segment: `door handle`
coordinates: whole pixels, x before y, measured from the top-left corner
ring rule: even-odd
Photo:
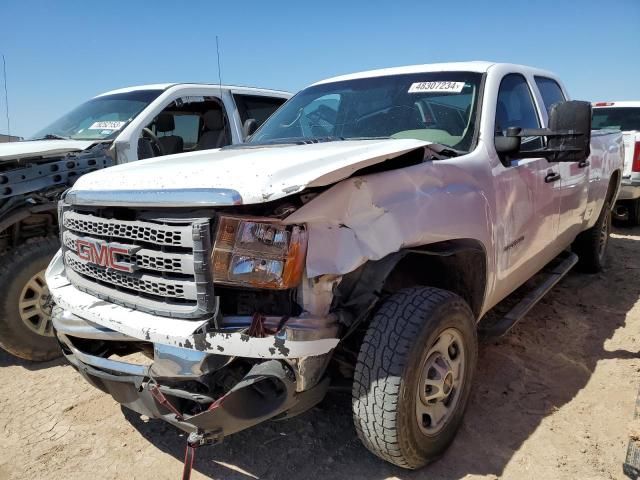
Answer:
[[[579,162],[578,165],[579,168],[584,168],[590,165],[590,162],[587,160],[586,160]]]
[[[561,175],[559,173],[555,172],[549,172],[545,177],[544,181],[546,182],[544,183],[551,183],[556,181],[560,179],[561,177]]]

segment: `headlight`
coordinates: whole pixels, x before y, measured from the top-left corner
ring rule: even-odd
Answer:
[[[306,255],[307,235],[303,226],[287,226],[260,220],[220,216],[212,257],[214,283],[241,285],[263,288],[287,289],[296,286],[301,280]]]

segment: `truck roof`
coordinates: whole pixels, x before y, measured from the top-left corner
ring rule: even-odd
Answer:
[[[253,91],[263,93],[271,93],[279,95],[284,95],[291,96],[290,92],[279,90],[261,88],[235,85],[221,85],[213,83],[159,83],[126,87],[109,91],[96,96],[97,97],[114,94],[132,92],[142,90],[166,90],[174,86],[197,87],[215,87],[225,89],[239,89],[247,91]]]
[[[466,62],[455,62],[413,65],[371,70],[345,75],[338,76],[316,82],[315,85],[340,81],[403,74],[434,72],[445,71],[459,71],[485,73],[492,67],[497,65],[517,67],[518,70],[522,69],[526,69],[538,74],[550,76],[555,76],[550,72],[532,67],[521,65],[484,61],[468,61]]]
[[[593,103],[593,108],[600,108],[623,107],[621,108],[628,107],[640,107],[640,101],[602,101]]]

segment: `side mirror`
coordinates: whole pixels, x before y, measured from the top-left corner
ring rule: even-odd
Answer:
[[[509,127],[506,131],[504,136],[498,134],[493,138],[496,151],[506,166],[511,157],[526,158],[544,157],[550,162],[584,162],[590,154],[591,126],[591,103],[582,101],[566,101],[553,104],[549,116],[549,128],[541,129],[528,129],[517,127]],[[547,147],[533,150],[521,151],[521,142],[523,137],[547,137]]]
[[[552,132],[567,132],[567,134],[549,136],[547,149],[557,152],[553,161],[562,162],[583,162],[590,154],[590,149],[592,110],[591,103],[583,101],[568,101],[556,103],[552,106],[549,116],[549,127]]]
[[[506,136],[495,136],[494,142],[496,150],[499,155],[504,156],[514,155],[518,153],[520,149],[521,145],[521,137],[517,136],[508,136],[508,131]]]
[[[257,122],[254,118],[249,118],[244,122],[243,127],[243,139],[246,140],[257,130],[258,126]]]

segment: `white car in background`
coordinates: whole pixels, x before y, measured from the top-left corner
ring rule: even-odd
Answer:
[[[621,188],[615,210],[615,218],[624,222],[629,226],[640,225],[640,101],[623,101],[621,102],[598,102],[593,105],[593,120],[592,125],[593,129],[614,129],[623,131],[624,149],[625,153],[623,174],[621,182]]]
[[[286,92],[249,87],[186,83],[174,84],[159,84],[129,87],[104,93],[82,104],[24,141],[8,142],[0,145],[0,288],[0,348],[21,358],[36,361],[46,361],[61,354],[52,326],[50,314],[52,303],[44,278],[44,270],[59,247],[56,211],[59,196],[85,173],[104,168],[150,158],[214,149],[241,143],[292,95]]]

